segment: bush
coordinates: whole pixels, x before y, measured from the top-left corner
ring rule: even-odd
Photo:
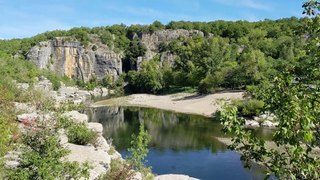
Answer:
[[[111,162],[110,166],[110,170],[103,176],[99,179],[106,180],[122,180],[133,179],[135,173],[132,169],[131,165],[125,162],[118,159],[113,159]]]
[[[29,129],[23,137],[23,144],[25,145],[22,150],[18,167],[13,169],[9,169],[5,179],[17,180],[24,179],[45,179],[49,180],[60,179],[80,179],[81,177],[88,178],[89,174],[89,168],[88,163],[81,167],[78,163],[74,162],[63,162],[61,159],[67,155],[69,151],[61,146],[59,142],[59,138],[56,134],[56,132],[48,129]]]
[[[86,145],[90,143],[94,145],[97,138],[97,134],[93,131],[89,129],[85,123],[80,123],[78,124],[74,124],[70,126],[67,130],[67,135],[70,143],[72,143],[80,145]]]
[[[137,92],[142,93],[140,92],[147,93],[156,93],[160,91],[163,87],[163,76],[161,70],[161,68],[157,59],[153,59],[148,61],[143,61],[140,65],[140,70],[138,71],[129,71],[128,74],[127,78],[128,82],[128,86],[133,92]]]
[[[260,115],[261,113],[264,109],[264,102],[259,100],[253,99],[249,99],[251,100],[234,101],[231,103],[237,107],[239,116],[244,116],[251,117]]]
[[[69,117],[59,115],[58,118],[58,125],[57,123],[58,128],[61,128],[66,129],[72,126],[74,123]]]

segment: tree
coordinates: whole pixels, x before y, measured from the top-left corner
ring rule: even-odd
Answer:
[[[143,61],[140,65],[140,70],[138,71],[129,71],[128,76],[128,85],[132,91],[137,92],[157,93],[159,91],[163,88],[163,77],[162,73],[160,69],[159,61],[155,59],[151,59],[153,60]]]
[[[310,17],[306,25],[306,33],[309,37],[307,46],[306,47],[307,55],[301,59],[301,65],[296,66],[289,66],[274,79],[272,83],[267,86],[261,86],[258,91],[253,92],[253,96],[264,101],[267,109],[276,115],[279,124],[273,136],[273,140],[277,147],[267,147],[266,142],[255,137],[252,132],[243,127],[245,122],[243,119],[237,117],[237,107],[228,105],[219,114],[221,120],[224,126],[224,131],[234,133],[233,144],[229,147],[241,152],[241,157],[245,162],[248,167],[252,161],[260,162],[267,168],[268,172],[267,176],[273,174],[281,179],[320,179],[320,164],[319,155],[316,149],[320,147],[320,64],[320,49],[319,45],[320,41],[320,25],[319,27],[320,17],[319,13],[320,7],[320,2],[312,0],[307,2],[303,6],[306,14]],[[301,66],[306,69],[301,72]]]

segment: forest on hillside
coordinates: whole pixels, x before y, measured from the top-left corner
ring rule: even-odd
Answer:
[[[300,19],[294,17],[276,20],[266,20],[257,22],[239,21],[189,22],[185,21],[171,22],[164,26],[158,20],[149,25],[135,25],[127,26],[122,24],[103,27],[87,28],[83,27],[66,30],[56,30],[43,33],[30,38],[6,40],[0,40],[0,56],[10,61],[16,58],[24,59],[29,49],[43,41],[50,40],[56,37],[67,37],[67,39],[80,41],[86,47],[91,41],[90,35],[95,34],[100,38],[101,42],[122,55],[123,69],[126,73],[115,83],[107,79],[103,82],[98,82],[94,78],[90,83],[95,86],[99,84],[110,87],[122,86],[124,81],[129,83],[126,89],[132,92],[165,93],[173,89],[195,89],[202,93],[208,93],[223,89],[244,89],[250,85],[257,85],[263,81],[272,79],[276,74],[289,66],[299,65],[300,59],[304,57],[306,53],[304,48],[308,35],[303,28],[308,18]],[[188,37],[182,36],[175,40],[158,44],[158,52],[168,52],[174,55],[174,63],[161,62],[158,56],[148,61],[144,61],[140,64],[139,71],[136,71],[137,58],[146,54],[146,47],[140,40],[141,34],[152,33],[165,29],[172,30],[179,29],[203,31],[204,36],[196,35]]]

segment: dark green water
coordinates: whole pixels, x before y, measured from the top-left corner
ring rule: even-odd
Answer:
[[[116,148],[124,157],[128,155],[127,149],[129,149],[131,137],[133,133],[138,134],[140,123],[144,123],[146,128],[152,137],[151,143],[146,165],[151,166],[154,173],[159,174],[167,174],[171,173],[180,174],[185,174],[196,178],[203,179],[263,179],[264,176],[261,169],[256,166],[249,170],[244,168],[238,153],[227,149],[226,145],[217,140],[216,137],[228,137],[220,131],[222,127],[218,121],[200,116],[183,114],[148,108],[108,107],[91,108],[87,112],[91,121],[102,123],[104,127],[104,137],[113,139],[113,144]],[[271,137],[271,132],[267,130],[259,129],[255,131],[257,136],[268,139]]]

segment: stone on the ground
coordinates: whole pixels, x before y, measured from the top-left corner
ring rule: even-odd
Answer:
[[[17,161],[6,161],[4,166],[9,169],[12,169],[18,167],[19,164],[21,164]]]
[[[19,164],[20,157],[19,156],[21,153],[15,151],[11,151],[3,157],[5,161],[4,164],[5,167],[8,168],[16,168]]]
[[[108,89],[106,88],[100,87],[96,87],[98,88],[94,88],[94,90],[90,92],[91,94],[92,95],[96,97],[103,97],[108,95]]]
[[[261,119],[267,119],[268,115],[267,114],[263,114],[259,116]]]
[[[266,127],[275,127],[276,125],[272,122],[268,120],[264,120],[266,121],[262,122],[261,126]]]
[[[17,85],[16,85],[18,89],[22,90],[26,90],[30,87],[28,83],[17,83]]]
[[[39,83],[34,84],[33,88],[36,90],[45,92],[49,92],[49,91],[53,90],[53,86],[51,82],[49,81],[51,80],[45,79],[42,80],[38,82]]]
[[[36,111],[36,106],[33,105],[29,103],[24,103],[14,102],[14,104],[16,112],[18,112],[31,113]]]
[[[55,113],[53,112],[48,112],[44,113],[39,113],[38,118],[39,116],[39,121],[49,121],[54,119],[55,117]]]
[[[32,113],[27,113],[19,115],[17,115],[17,120],[20,122],[26,123],[30,123],[34,121],[38,118],[38,114],[34,112]]]
[[[270,114],[267,118],[267,120],[272,121],[273,121],[277,118],[276,117],[274,114]]]
[[[198,179],[191,177],[187,176],[187,175],[171,174],[166,174],[164,175],[160,175],[155,177],[154,179],[157,180],[198,180]]]
[[[62,96],[68,97],[72,97],[77,93],[79,89],[77,87],[61,86],[58,91],[58,95],[59,94]]]
[[[245,123],[246,126],[256,127],[260,127],[259,122],[258,122],[254,120],[246,120]]]
[[[74,122],[77,123],[84,123],[88,122],[88,116],[85,114],[80,113],[77,111],[69,111],[64,113],[61,115],[69,118]]]
[[[253,117],[254,121],[260,121],[262,119],[259,117],[255,116]]]
[[[73,104],[78,105],[79,105],[84,101],[80,99],[76,99],[78,100],[73,100]]]

